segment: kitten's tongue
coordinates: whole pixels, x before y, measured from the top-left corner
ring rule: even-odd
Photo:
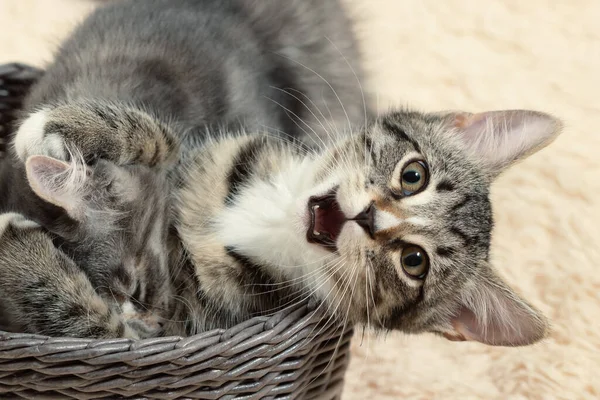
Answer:
[[[347,218],[343,213],[335,197],[335,190],[324,196],[316,197],[311,197],[308,204],[311,217],[311,222],[307,234],[307,240],[311,243],[319,244],[334,252],[336,249],[335,243]]]

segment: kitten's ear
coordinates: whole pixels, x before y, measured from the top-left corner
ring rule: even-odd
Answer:
[[[463,298],[462,305],[451,320],[455,334],[444,334],[449,340],[466,340],[475,341],[494,346],[523,346],[532,344],[544,338],[548,330],[548,323],[545,317],[521,298],[490,270],[485,278],[475,283]]]
[[[492,111],[475,114],[467,113],[453,113],[448,116],[448,123],[465,147],[469,151],[477,158],[494,178],[513,163],[526,157],[540,150],[549,144],[560,134],[562,127],[561,121],[545,113],[527,110],[505,110],[503,111]]]
[[[28,158],[26,162],[26,173],[28,182],[34,193],[44,200],[63,209],[72,218],[76,220],[81,220],[84,215],[82,191],[84,181],[87,175],[86,166],[79,166],[75,164],[71,164],[46,156],[36,155]]]

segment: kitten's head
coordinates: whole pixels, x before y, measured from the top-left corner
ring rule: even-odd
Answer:
[[[489,258],[492,211],[489,198],[489,187],[494,178],[510,165],[549,144],[561,132],[560,122],[546,114],[529,111],[506,111],[477,114],[458,113],[428,114],[413,112],[393,112],[382,117],[363,132],[341,142],[321,158],[317,175],[318,188],[308,200],[307,237],[316,259],[332,252],[328,263],[329,285],[323,285],[324,295],[342,317],[386,329],[395,329],[410,333],[435,332],[455,340],[472,340],[494,345],[527,345],[542,339],[548,329],[545,318],[507,286],[495,273]]]
[[[129,323],[142,337],[158,335],[162,317],[166,317],[171,291],[167,262],[168,190],[166,179],[163,173],[143,166],[119,166],[107,161],[99,160],[91,167],[73,157],[74,162],[68,163],[45,156],[30,156],[26,163],[27,179],[34,192],[44,200],[58,207],[61,211],[59,217],[44,227],[57,237],[57,245],[85,271],[96,290],[108,301],[118,308]]]

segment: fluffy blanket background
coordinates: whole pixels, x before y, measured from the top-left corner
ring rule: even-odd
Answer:
[[[461,109],[472,111],[505,108],[533,108],[553,113],[565,120],[566,132],[552,146],[507,172],[493,187],[496,220],[493,259],[504,276],[552,319],[553,334],[540,345],[519,349],[491,348],[469,343],[450,343],[432,336],[414,337],[391,335],[384,338],[365,337],[354,341],[352,362],[343,399],[600,399],[600,266],[600,26],[600,2],[596,0],[557,1],[547,0],[443,0],[345,0],[355,17],[369,74],[365,86],[377,93],[381,110],[395,104],[408,105],[428,110]],[[0,0],[0,63],[16,60],[42,65],[50,59],[52,51],[63,36],[96,5],[91,0]]]

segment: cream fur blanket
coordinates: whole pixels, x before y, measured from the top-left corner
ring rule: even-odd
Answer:
[[[427,110],[448,109],[482,110],[505,108],[532,108],[550,112],[564,119],[567,131],[553,145],[505,174],[493,188],[496,222],[493,259],[505,277],[553,320],[552,335],[540,345],[519,349],[491,348],[469,343],[450,343],[432,336],[414,337],[391,335],[384,339],[365,338],[361,345],[359,336],[354,342],[352,365],[348,373],[344,399],[600,399],[600,257],[600,33],[600,0],[555,1],[551,0],[346,0],[356,18],[370,77],[364,85],[377,92],[381,110],[393,104],[409,105]],[[57,42],[94,6],[89,0],[0,0],[0,63],[16,60],[42,65],[49,60]]]

